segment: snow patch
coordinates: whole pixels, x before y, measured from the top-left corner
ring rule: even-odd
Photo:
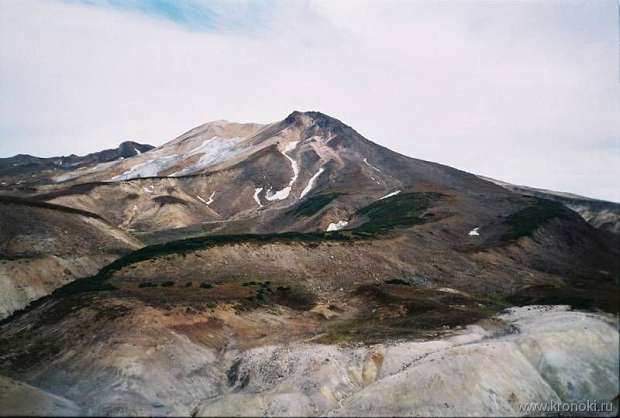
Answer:
[[[380,198],[379,200],[381,200],[397,195],[402,191],[400,190],[396,190],[398,191],[392,192]]]
[[[154,187],[151,185],[147,187],[143,187],[143,190],[147,193],[153,193],[154,191]]]
[[[263,189],[262,187],[260,188],[256,188],[255,191],[254,196],[253,196],[255,201],[256,201],[259,206],[259,207],[263,207],[263,206],[260,200],[259,195],[262,191]]]
[[[378,172],[380,172],[382,171],[368,162],[367,158],[364,158],[363,160],[366,165],[367,165]]]
[[[297,162],[291,157],[286,153],[295,149],[300,141],[292,141],[285,145],[284,149],[280,152],[290,161],[293,171],[293,175],[290,180],[288,186],[274,193],[271,192],[271,188],[266,194],[266,199],[270,201],[278,200],[282,200],[286,199],[289,195],[292,189],[293,185],[297,179],[299,172],[299,168]]]
[[[348,221],[339,221],[336,223],[330,223],[327,228],[326,231],[336,231],[340,230],[346,226],[348,225]]]
[[[213,203],[214,199],[213,199],[216,192],[214,192],[216,191],[212,192],[210,196],[208,201],[204,200],[200,195],[196,195],[197,198],[208,206],[209,205],[212,203]]]
[[[470,236],[478,236],[480,235],[478,231],[479,227],[477,227],[473,229],[467,234]]]
[[[208,200],[207,205],[211,205],[209,204],[213,203],[215,194],[217,192],[213,191]]]
[[[307,186],[305,187],[300,196],[300,200],[301,199],[311,190],[314,185],[314,183],[319,176],[324,172],[324,168],[320,167],[317,173],[316,173],[312,176],[308,182]]]
[[[242,151],[235,146],[244,139],[239,137],[226,138],[215,136],[199,145],[182,156],[183,160],[198,154],[205,154],[195,163],[170,175],[172,176],[179,176],[191,174],[230,158]]]
[[[164,170],[172,166],[179,160],[179,156],[173,155],[174,156],[160,157],[162,158],[148,160],[131,167],[126,171],[119,175],[112,178],[112,180],[126,180],[145,177],[153,177],[157,176],[159,172]]]
[[[187,159],[198,154],[203,154],[197,162],[191,165],[169,175],[171,177],[192,174],[203,169],[228,159],[242,151],[236,147],[243,139],[238,137],[228,138],[224,138],[215,136],[187,152],[182,154],[175,154],[147,160],[132,167],[121,174],[112,178],[112,180],[127,180],[136,178],[157,176],[159,172],[166,170]],[[138,154],[142,154],[134,148]]]
[[[140,150],[134,147],[134,151],[136,152],[136,155],[141,155],[142,153]]]

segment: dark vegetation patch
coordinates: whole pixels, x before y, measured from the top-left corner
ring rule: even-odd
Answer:
[[[410,283],[404,280],[395,278],[396,279],[392,279],[386,280],[384,282],[385,284],[402,285],[410,286]]]
[[[548,285],[544,284],[531,286],[522,289],[505,299],[512,305],[521,306],[538,304],[543,305],[569,305],[575,309],[590,310],[602,310],[606,312],[618,314],[620,310],[620,296],[616,280],[610,277],[591,277],[572,279],[564,285]]]
[[[157,284],[150,282],[143,282],[139,284],[139,288],[157,287]]]
[[[422,215],[435,201],[441,197],[440,193],[430,192],[414,192],[410,193],[401,193],[397,195],[377,201],[357,211],[357,215],[368,217],[368,221],[364,223],[354,230],[359,233],[372,234],[382,233],[398,227],[406,227],[426,222]]]
[[[0,196],[0,203],[5,204],[11,204],[39,208],[54,210],[67,213],[85,216],[102,220],[104,220],[102,217],[94,213],[79,209],[56,204],[32,199],[30,198],[25,198],[9,196]]]
[[[239,282],[212,284],[204,282],[197,288],[186,286],[187,282],[179,282],[168,281],[158,284],[140,285],[136,287],[124,287],[116,289],[114,297],[136,299],[147,305],[159,308],[170,309],[180,306],[203,311],[207,308],[211,309],[222,303],[232,304],[237,311],[251,311],[263,306],[278,305],[285,306],[295,310],[304,311],[312,308],[315,303],[315,297],[301,288],[268,281],[258,282],[253,286],[244,286]],[[78,295],[67,297],[70,299]]]
[[[529,206],[516,212],[506,218],[504,223],[508,226],[508,230],[499,238],[503,241],[515,241],[522,237],[526,237],[530,236],[540,227],[548,222],[552,219],[557,218],[564,219],[568,217],[570,213],[561,203],[549,200],[537,198],[532,198]]]
[[[154,201],[160,205],[160,207],[161,207],[168,204],[176,204],[187,205],[187,203],[185,200],[172,196],[166,195],[164,196],[158,196],[152,199]]]
[[[303,290],[295,287],[279,285],[274,285],[268,280],[263,282],[251,282],[243,283],[242,286],[254,288],[254,294],[246,298],[245,302],[238,305],[241,310],[253,309],[259,306],[276,304],[289,307],[289,308],[299,310],[309,310],[315,303],[315,297]]]
[[[297,206],[293,209],[287,213],[297,216],[309,217],[315,214],[329,204],[335,199],[340,196],[344,195],[344,193],[334,192],[336,193],[322,194],[316,195],[304,200]]]
[[[505,308],[507,304],[485,298],[439,291],[435,289],[420,289],[408,285],[392,284],[390,285],[371,285],[359,287],[355,295],[364,299],[366,308],[357,317],[343,321],[337,320],[326,323],[326,335],[319,341],[327,344],[349,342],[379,343],[391,339],[433,336],[438,330],[467,325],[488,317]]]

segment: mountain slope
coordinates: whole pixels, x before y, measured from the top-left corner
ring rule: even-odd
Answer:
[[[31,187],[38,184],[50,182],[53,177],[62,178],[63,173],[70,171],[81,169],[98,164],[120,160],[142,154],[154,148],[153,146],[128,141],[121,143],[116,149],[108,149],[83,156],[71,155],[67,156],[43,158],[22,154],[7,158],[0,158],[0,190]]]
[[[578,213],[588,222],[597,228],[618,234],[620,234],[620,204],[618,203],[589,198],[577,195],[524,186],[515,185],[490,178],[479,176],[484,179],[490,181],[516,193],[528,196],[533,196],[556,201],[561,203]]]
[[[458,393],[475,376],[499,391],[492,394],[481,386],[470,397],[460,397],[467,412],[478,395],[491,399],[485,412],[501,414],[516,410],[518,400],[556,399],[567,400],[595,395],[606,401],[617,385],[617,346],[611,346],[609,317],[601,314],[533,312],[522,310],[517,323],[496,314],[513,305],[560,304],[617,314],[620,249],[615,235],[594,228],[574,212],[554,201],[521,195],[475,176],[443,165],[406,157],[371,142],[345,124],[318,112],[296,112],[270,125],[234,124],[221,121],[203,125],[146,154],[81,171],[70,179],[19,194],[36,210],[63,207],[64,213],[101,220],[153,243],[119,257],[93,275],[68,283],[0,322],[0,374],[71,399],[91,414],[187,415],[240,413],[236,405],[256,414],[396,414],[406,408],[428,405],[428,413],[440,413],[445,406],[423,402],[434,397],[411,382],[411,373],[431,374],[432,362],[450,359],[445,368],[436,369],[443,384],[433,388]],[[502,363],[507,379],[493,379],[475,366],[492,356],[483,369]],[[595,357],[605,380],[584,378]],[[566,344],[575,334],[593,344]],[[533,390],[524,395],[517,381],[526,381]],[[50,225],[41,213],[28,216]],[[532,368],[549,352],[549,362]],[[565,373],[567,363],[579,365]]]
[[[67,207],[17,198],[0,197],[0,318],[7,316],[16,310],[22,309],[31,301],[50,294],[53,290],[76,279],[94,274],[102,267],[120,256],[140,247],[140,242],[107,223],[97,215]]]
[[[332,118],[317,112],[295,112],[284,120],[267,126],[218,122],[204,125],[146,154],[122,161],[85,174],[76,182],[44,188],[32,197],[98,213],[118,226],[159,242],[171,235],[178,238],[204,233],[265,232],[326,230],[331,224],[338,225],[355,221],[355,210],[387,195],[415,191],[439,192],[459,197],[458,204],[463,206],[463,215],[480,213],[483,218],[492,217],[510,208],[516,209],[526,203],[503,189],[470,174],[437,164],[405,157],[368,141],[351,128]],[[303,212],[304,216],[296,216],[293,207],[323,194],[334,198],[317,213]],[[483,219],[469,219],[471,229]],[[465,206],[475,207],[476,211],[465,210]]]
[[[83,415],[78,406],[73,402],[46,392],[32,386],[0,376],[0,404],[2,408],[0,416],[79,416]]]

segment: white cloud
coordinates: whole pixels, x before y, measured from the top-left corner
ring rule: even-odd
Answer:
[[[320,110],[344,121],[372,140],[402,153],[514,182],[620,200],[617,184],[620,146],[616,2],[435,2],[388,2],[366,1],[274,2],[261,32],[197,32],[160,19],[111,9],[57,2],[18,0],[0,2],[0,156],[23,152],[44,155],[91,152],[128,139],[160,144],[205,121],[221,118],[242,121],[269,122],[284,118],[291,110]]]

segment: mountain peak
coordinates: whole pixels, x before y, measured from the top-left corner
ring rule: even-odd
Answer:
[[[290,122],[294,122],[304,120],[308,120],[317,121],[330,120],[337,121],[337,119],[325,114],[318,111],[300,111],[296,110],[289,114],[285,120],[285,121]]]
[[[321,112],[317,111],[307,111],[303,112],[295,110],[283,121],[288,124],[303,125],[307,127],[314,127],[331,131],[343,129],[352,129],[348,125],[337,119]]]
[[[116,149],[110,150],[105,150],[99,153],[94,154],[100,154],[105,159],[117,159],[120,157],[126,158],[142,154],[140,153],[146,152],[154,148],[153,146],[145,144],[141,144],[133,141],[123,141]],[[107,155],[103,155],[104,152]]]

